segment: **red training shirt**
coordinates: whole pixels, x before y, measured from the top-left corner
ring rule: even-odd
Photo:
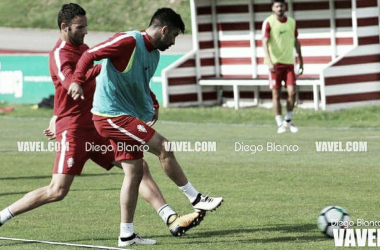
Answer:
[[[82,76],[91,66],[93,61],[99,60],[107,58],[111,61],[113,65],[119,72],[123,72],[126,68],[130,60],[132,54],[136,46],[136,42],[133,36],[125,36],[125,32],[119,32],[105,41],[101,43],[86,51],[83,55],[79,61],[73,78],[74,82],[75,82],[84,86],[88,84],[83,84],[85,80]],[[144,39],[145,45],[148,51],[152,51],[156,49],[150,41],[149,37],[145,31],[140,31]],[[153,92],[151,90],[150,92],[153,102],[153,106],[155,109],[159,108],[159,104]]]
[[[85,99],[81,99],[74,101],[72,97],[67,94],[70,85],[73,81],[72,79],[77,63],[81,56],[89,47],[85,43],[79,46],[73,45],[60,39],[59,39],[55,46],[49,54],[49,68],[51,77],[55,87],[54,110],[54,114],[57,115],[56,126],[56,133],[60,133],[66,129],[85,128],[94,128],[91,111],[94,92],[95,92],[95,78],[99,73],[102,65],[90,66],[92,68],[88,71],[84,80],[87,83],[82,86],[83,88]]]

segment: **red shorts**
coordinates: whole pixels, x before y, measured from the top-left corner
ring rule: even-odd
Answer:
[[[95,126],[100,135],[110,140],[114,148],[115,157],[116,161],[125,160],[139,159],[143,158],[143,152],[148,150],[146,143],[154,136],[155,130],[138,119],[132,116],[123,115],[116,117],[105,117],[94,115],[93,114],[93,118]]]
[[[110,150],[110,141],[100,136],[95,129],[69,129],[64,131],[61,133],[57,134],[56,141],[61,143],[60,149],[56,153],[53,174],[61,174],[80,175],[86,161],[90,159],[100,166],[109,171],[113,167],[112,163],[115,159],[115,157],[112,148]]]
[[[274,64],[275,72],[270,72],[269,75],[269,85],[270,89],[280,89],[282,85],[282,81],[286,82],[285,83],[285,87],[288,86],[295,86],[296,84],[296,79],[294,71],[294,65],[286,64]]]

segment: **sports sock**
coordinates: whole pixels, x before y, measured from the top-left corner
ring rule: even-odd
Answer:
[[[179,187],[184,193],[191,203],[197,198],[197,196],[199,193],[192,185],[189,181],[185,186]]]
[[[292,111],[288,111],[285,116],[285,121],[290,122],[292,118]]]
[[[160,217],[161,217],[166,224],[168,224],[168,221],[171,216],[176,214],[168,204],[164,204],[166,205],[161,206],[158,210],[157,212]]]
[[[282,117],[281,115],[276,115],[275,118],[276,122],[278,127],[282,125],[283,122]]]
[[[0,224],[3,224],[9,220],[14,217],[14,214],[11,212],[9,207],[6,208],[0,212]]]
[[[129,237],[133,235],[134,233],[134,227],[133,222],[131,223],[120,223],[120,236],[123,237]]]

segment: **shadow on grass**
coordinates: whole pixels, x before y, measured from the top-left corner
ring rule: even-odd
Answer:
[[[115,191],[119,192],[120,190],[120,188],[103,188],[101,189],[70,189],[70,192],[82,192],[91,191],[98,192],[111,191]],[[30,191],[13,192],[4,193],[0,193],[0,198],[1,196],[16,195],[24,195],[29,192],[34,190],[28,190]]]
[[[313,232],[316,228],[316,224],[303,224],[287,225],[281,224],[279,225],[274,225],[263,227],[235,229],[228,229],[190,233],[178,238],[173,242],[171,239],[169,244],[164,242],[158,243],[162,246],[166,244],[175,245],[188,245],[191,241],[191,244],[210,244],[210,238],[215,236],[215,244],[234,244],[234,242],[241,244],[252,244],[256,243],[260,244],[283,243],[302,243],[322,241],[330,241],[333,239],[325,237],[321,234],[320,236],[316,236]],[[280,233],[292,234],[293,233],[298,235],[291,236],[269,237],[264,237],[257,234],[268,232],[272,232],[277,235]],[[89,239],[78,239],[66,240],[62,242],[67,242],[79,244],[81,242],[87,242],[95,238]],[[26,242],[9,242],[0,245],[5,246],[14,246],[16,245],[31,244]],[[169,235],[146,235],[150,238],[173,238]],[[97,241],[104,241],[115,240],[114,238],[102,237],[95,239]],[[255,233],[259,237],[255,237]],[[250,236],[247,234],[253,234]]]
[[[292,233],[296,233],[307,232],[312,231],[316,229],[316,224],[296,224],[292,225],[286,224],[280,224],[278,225],[273,225],[261,227],[249,228],[235,229],[225,230],[207,231],[207,236],[205,235],[202,237],[217,236],[229,235],[234,234],[248,233],[267,232],[273,232]],[[201,238],[203,233],[202,233],[198,233],[196,236]]]
[[[38,175],[36,176],[22,176],[4,177],[0,177],[0,180],[14,180],[31,179],[51,179],[52,175]],[[103,176],[119,175],[123,175],[123,174],[120,170],[120,173],[110,173],[92,174],[83,174],[77,177],[79,178],[86,177]]]
[[[316,230],[316,224],[296,224],[292,225],[281,224],[275,225],[260,227],[251,228],[233,229],[216,230],[212,231],[207,231],[191,234],[190,238],[203,238],[218,237],[221,239],[225,236],[236,238],[240,235],[246,239],[224,240],[218,240],[219,243],[235,241],[235,240],[241,243],[263,243],[296,242],[326,241],[332,240],[329,238],[325,237],[321,234],[320,236],[315,236],[313,232]],[[255,238],[254,234],[259,234],[262,233],[272,232],[277,235],[281,233],[287,234],[287,236],[282,236],[262,238]],[[208,243],[210,242],[197,241],[193,243]],[[252,236],[246,236],[247,234],[252,234]],[[298,234],[293,236],[288,234]],[[249,237],[252,239],[247,239]]]
[[[52,177],[51,175],[47,175],[45,176],[29,176],[9,177],[0,177],[0,181],[3,180],[11,180],[38,179],[51,179]],[[111,191],[115,190],[120,191],[120,188],[104,188],[100,189],[87,189],[83,190],[79,189],[70,189],[70,192],[74,192],[89,191],[89,190],[94,191]],[[103,176],[118,175],[123,175],[122,171],[119,173],[113,173],[93,174],[83,174],[76,178],[89,177]],[[11,192],[5,193],[1,193],[0,191],[0,196],[15,195],[23,195],[33,190],[28,190],[26,191]]]

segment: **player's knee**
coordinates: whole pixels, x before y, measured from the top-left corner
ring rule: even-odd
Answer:
[[[296,90],[295,86],[289,86],[287,89],[287,91],[289,98],[294,98],[296,94]]]
[[[163,151],[161,155],[159,156],[161,160],[164,160],[170,158],[174,158],[174,152],[172,151]]]
[[[142,165],[143,173],[143,177],[148,177],[150,176],[150,172],[149,167],[146,161],[144,159]]]
[[[273,91],[272,96],[273,100],[279,100],[280,99],[280,95],[279,91]]]
[[[163,139],[161,144],[161,148],[159,156],[160,159],[163,160],[169,158],[173,158],[174,156],[174,152],[172,150],[171,144],[168,140],[164,139]]]
[[[148,164],[144,159],[142,162],[142,166],[144,171],[147,170],[148,170]]]
[[[59,187],[50,185],[47,191],[47,196],[49,197],[49,201],[53,202],[58,201],[60,201],[64,199],[68,193],[69,190],[67,188],[63,187]]]
[[[168,147],[170,144],[170,142],[164,137],[160,136],[160,137],[157,141],[157,146],[158,156],[160,157],[161,155],[165,155],[166,151],[168,151]]]
[[[292,100],[294,100],[296,95],[296,92],[294,91],[290,91],[288,94],[289,98]]]

